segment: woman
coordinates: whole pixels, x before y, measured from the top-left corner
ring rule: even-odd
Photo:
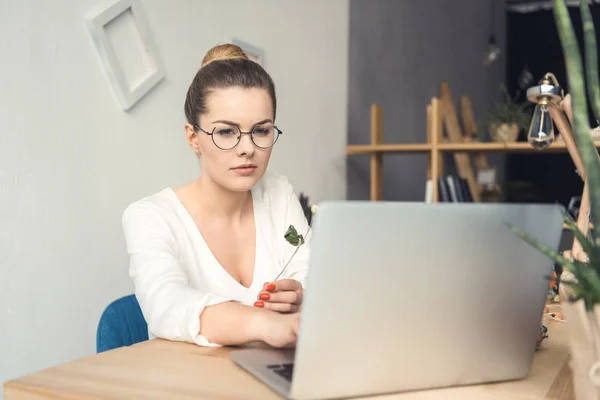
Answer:
[[[177,189],[168,188],[131,204],[123,213],[123,225],[130,261],[130,275],[134,282],[136,294],[152,335],[165,339],[190,342],[205,346],[233,345],[262,341],[272,346],[283,347],[295,344],[308,262],[310,241],[309,228],[301,206],[286,178],[266,172],[272,148],[281,132],[274,124],[276,112],[276,95],[273,81],[261,66],[251,61],[239,47],[226,43],[208,51],[188,90],[185,105],[187,142],[200,159],[201,171],[199,178]],[[280,277],[274,282],[296,249],[283,237],[291,224],[306,240]]]

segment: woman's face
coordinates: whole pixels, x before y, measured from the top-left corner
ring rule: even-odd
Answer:
[[[221,186],[231,191],[246,191],[251,189],[263,176],[268,165],[272,149],[271,145],[277,136],[277,132],[273,127],[273,111],[271,99],[267,91],[259,88],[252,88],[230,87],[232,88],[215,89],[207,99],[207,113],[199,117],[199,128],[194,132],[191,126],[187,124],[188,140],[193,149],[200,154],[202,173]],[[254,144],[250,134],[244,133],[253,131]],[[212,136],[205,133],[212,133]]]

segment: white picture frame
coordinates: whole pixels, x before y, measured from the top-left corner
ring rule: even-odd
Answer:
[[[86,25],[91,37],[94,46],[117,103],[126,112],[152,90],[166,75],[165,67],[159,56],[158,50],[149,30],[148,25],[139,0],[118,0],[101,11],[90,13],[85,16]],[[141,80],[137,81],[132,88],[128,82],[117,55],[107,35],[105,27],[128,11],[131,12],[142,50],[149,61],[148,67]]]
[[[265,53],[263,49],[257,46],[251,44],[247,42],[234,37],[227,41],[230,43],[239,46],[246,54],[250,59],[255,62],[264,67],[265,57]]]

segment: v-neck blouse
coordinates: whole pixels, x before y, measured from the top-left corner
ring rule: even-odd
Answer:
[[[248,305],[253,305],[264,283],[272,281],[284,267],[296,249],[284,239],[284,235],[290,225],[306,236],[306,243],[298,250],[281,278],[297,279],[304,287],[307,274],[310,251],[310,236],[309,227],[301,206],[291,184],[285,176],[267,173],[251,191],[253,202],[256,236],[255,264],[251,286],[247,288],[237,281],[220,265],[202,236],[191,216],[170,187],[129,205],[123,213],[122,224],[130,260],[129,275],[133,280],[136,294],[151,335],[170,340],[191,342],[204,346],[215,346],[200,334],[200,314],[206,307],[228,301],[233,301]]]

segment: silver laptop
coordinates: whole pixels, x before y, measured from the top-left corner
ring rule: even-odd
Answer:
[[[464,203],[445,204],[366,202],[331,202],[320,206],[315,216],[310,270],[301,316],[300,332],[295,349],[243,349],[232,351],[230,356],[233,361],[285,397],[295,399],[322,399],[360,396],[518,379],[526,377],[530,371],[548,288],[548,278],[554,267],[553,261],[520,239],[506,226],[507,222],[515,224],[552,248],[558,249],[562,228],[562,208],[558,205],[532,205]]]

